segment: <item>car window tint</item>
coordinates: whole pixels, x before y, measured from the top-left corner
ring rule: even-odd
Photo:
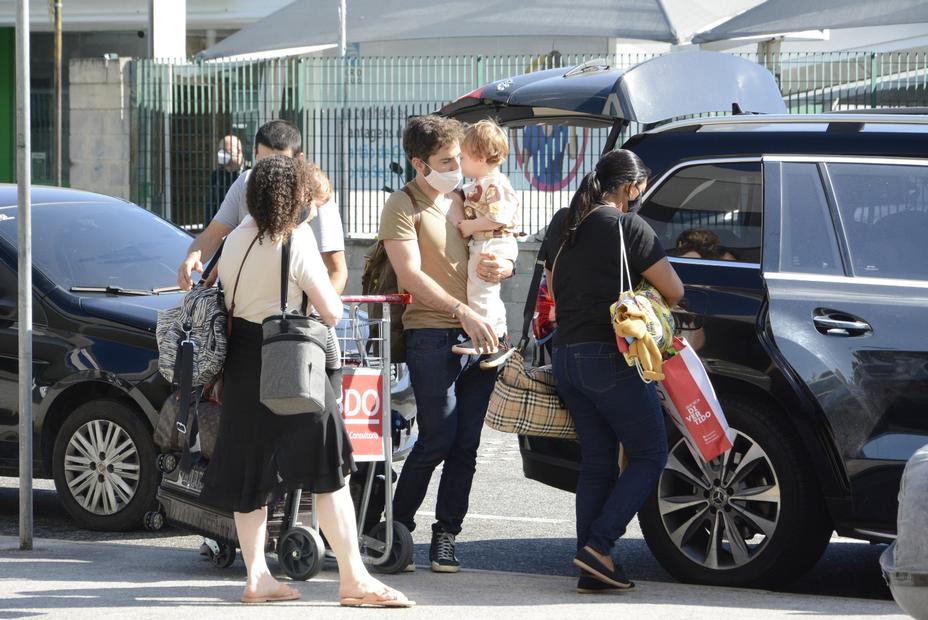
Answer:
[[[762,181],[760,164],[756,162],[699,164],[679,169],[658,187],[642,207],[641,214],[652,226],[668,255],[717,260],[734,260],[754,263],[759,262],[762,234]]]
[[[813,163],[785,163],[782,169],[782,218],[780,260],[780,271],[834,275],[844,275],[831,215],[817,165]]]
[[[928,166],[887,165],[852,163],[832,163],[827,165],[848,242],[854,275],[866,277],[925,279],[928,274]]]
[[[176,267],[186,254],[191,238],[188,234],[144,209],[128,203],[101,203],[39,204],[32,207],[32,253],[35,267],[56,284],[65,289],[75,286],[112,286],[141,289],[161,288],[176,284]],[[0,212],[0,236],[15,249],[18,243],[16,207],[1,207]]]

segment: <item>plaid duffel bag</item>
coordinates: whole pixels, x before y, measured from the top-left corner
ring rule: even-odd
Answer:
[[[489,403],[486,420],[488,426],[498,431],[522,435],[566,439],[577,439],[573,421],[557,392],[551,366],[536,367],[526,370],[522,352],[517,348],[499,373]]]

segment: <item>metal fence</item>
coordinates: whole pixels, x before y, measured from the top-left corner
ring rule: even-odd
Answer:
[[[556,52],[543,56],[499,57],[481,56],[335,59],[315,57],[227,63],[221,62],[192,63],[142,60],[135,62],[133,78],[133,198],[139,203],[188,228],[201,228],[218,208],[225,175],[218,174],[217,149],[224,135],[235,135],[242,141],[247,166],[252,155],[254,134],[261,122],[280,117],[294,122],[303,134],[305,154],[330,175],[349,236],[375,235],[387,188],[397,188],[404,180],[391,171],[391,163],[406,164],[401,145],[402,129],[408,116],[430,112],[487,82],[545,68],[572,66],[591,59],[588,55],[563,55]],[[776,77],[790,111],[800,113],[872,107],[928,106],[928,53],[831,53],[746,56],[765,65]],[[608,130],[560,127],[530,127],[510,131],[511,155],[502,167],[523,199],[522,228],[531,233],[543,227],[556,209],[566,205],[584,174],[592,168],[605,142]],[[610,59],[615,67],[629,67],[652,56],[623,55]],[[639,131],[633,124],[619,142]]]

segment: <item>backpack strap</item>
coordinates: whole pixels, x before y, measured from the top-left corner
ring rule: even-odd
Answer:
[[[208,278],[210,274],[217,264],[223,250],[225,242],[225,238],[223,238],[222,242],[214,254],[208,262],[201,276],[200,281],[205,282]]]
[[[414,214],[414,226],[418,237],[421,221],[421,213],[422,211],[419,206],[419,203],[412,191],[407,184],[401,189],[408,197],[412,203]]]

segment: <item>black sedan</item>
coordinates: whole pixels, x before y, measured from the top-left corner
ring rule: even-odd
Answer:
[[[177,305],[182,295],[174,285],[177,264],[191,242],[190,234],[130,202],[83,191],[35,187],[32,193],[34,363],[33,367],[34,469],[36,477],[53,478],[64,507],[80,526],[94,529],[123,530],[141,526],[143,514],[153,506],[158,477],[151,429],[171,386],[158,374],[155,326],[158,311]],[[17,199],[15,186],[0,185],[0,448],[0,475],[18,476],[18,441]]]

